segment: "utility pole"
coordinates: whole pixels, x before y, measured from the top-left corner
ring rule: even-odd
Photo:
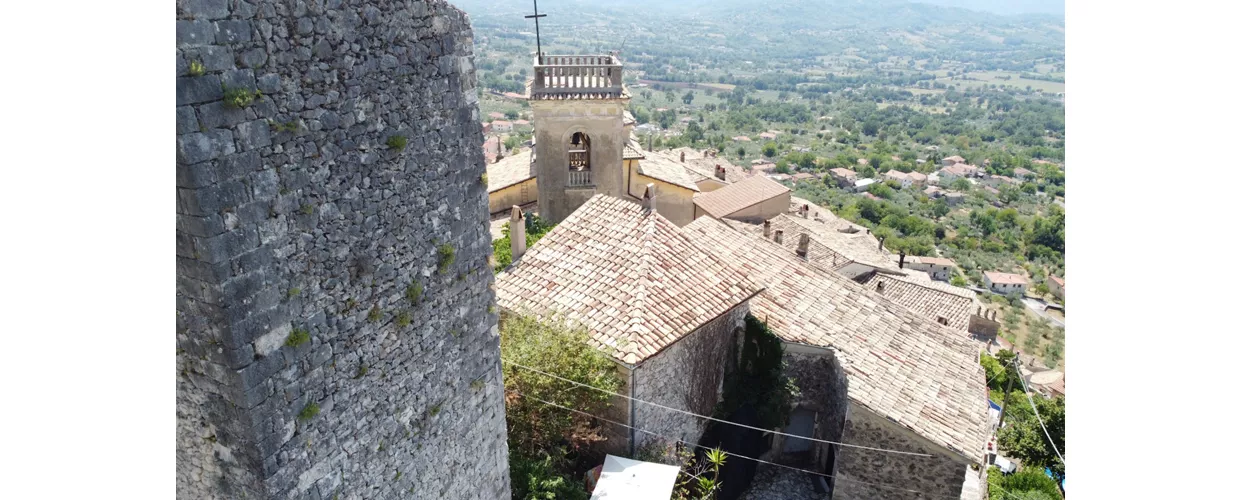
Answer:
[[[1004,395],[1004,401],[1001,409],[998,428],[1001,429],[1004,420],[1006,416],[1006,411],[1008,404],[1013,380],[1009,375]],[[1019,358],[1019,352],[1017,352],[1014,359],[1012,361],[1016,370],[1016,375],[1020,377]]]

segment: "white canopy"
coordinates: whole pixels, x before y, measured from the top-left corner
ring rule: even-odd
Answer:
[[[640,461],[607,455],[603,467],[599,480],[594,490],[590,500],[638,500],[667,499],[671,497],[679,471],[679,467]]]

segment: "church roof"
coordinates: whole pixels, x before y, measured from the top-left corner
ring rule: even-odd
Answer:
[[[675,224],[635,203],[600,194],[590,199],[529,249],[526,254],[496,278],[497,303],[506,310],[544,315],[554,314],[587,327],[593,343],[626,364],[638,364],[693,331],[753,297],[762,289],[717,257],[694,246]]]
[[[700,191],[694,180],[686,170],[683,164],[656,152],[648,152],[638,165],[638,170],[640,174],[660,180],[695,192]]]
[[[694,198],[694,203],[709,214],[717,218],[725,217],[740,210],[757,204],[788,192],[789,188],[761,175],[755,175],[719,189],[699,195]]]
[[[681,147],[666,152],[669,158],[675,158],[678,162],[680,153],[685,153],[685,160],[682,164],[695,183],[707,179],[711,179],[725,184],[739,181],[752,175],[742,168],[733,164],[725,158],[705,156],[702,151],[687,147]],[[725,168],[725,179],[719,179],[715,174],[715,165]]]
[[[535,163],[532,149],[525,149],[520,152],[502,159],[495,163],[487,165],[487,188],[489,193],[494,192],[518,184],[535,176]]]
[[[984,372],[978,361],[979,347],[953,330],[928,320],[842,276],[816,268],[769,241],[747,235],[715,219],[702,216],[682,229],[692,242],[703,249],[731,263],[765,289],[750,301],[751,314],[766,321],[771,330],[784,341],[833,348],[848,378],[848,393],[853,402],[977,463],[982,460],[986,437],[988,403]]]

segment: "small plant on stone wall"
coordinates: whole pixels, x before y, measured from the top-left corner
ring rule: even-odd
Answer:
[[[253,91],[243,88],[229,88],[225,85],[223,86],[224,100],[225,107],[239,109],[247,107],[262,96],[260,91]]]
[[[438,404],[437,404],[430,409],[430,416],[434,417],[435,416],[440,412],[442,407],[442,403]]]
[[[394,478],[394,481],[399,481],[402,475],[402,473],[401,471],[397,471]]]
[[[205,67],[203,63],[197,60],[190,60],[188,67],[188,75],[192,77],[197,77],[203,75],[205,72]]]
[[[289,334],[285,344],[291,347],[296,347],[310,341],[310,333],[304,328],[295,328]]]
[[[406,288],[405,295],[406,299],[415,305],[418,304],[424,290],[423,285],[416,280]]]
[[[357,305],[357,301],[353,298],[349,297],[351,298],[346,299],[344,310],[342,312],[346,313],[352,310]]]
[[[475,390],[475,391],[480,389],[483,387],[484,383],[483,379],[479,378],[472,381],[470,385],[471,389]]]
[[[401,310],[397,315],[395,320],[397,325],[402,328],[408,326],[411,322],[411,317],[410,313],[406,310]]]
[[[374,305],[370,310],[367,316],[368,321],[373,322],[379,321],[382,317],[382,313],[378,306]]]
[[[364,377],[368,372],[368,368],[365,364],[361,364],[358,368],[357,372],[354,377],[354,379],[358,379]]]
[[[307,421],[318,415],[320,411],[319,405],[315,402],[311,402],[300,411],[297,417],[299,421]]]
[[[299,128],[299,122],[295,120],[282,123],[275,122],[274,120],[268,120],[269,125],[275,132],[296,132]]]
[[[485,172],[481,174],[481,183],[485,186],[489,185],[488,184],[488,179],[487,172],[486,174]]]
[[[388,138],[387,142],[387,146],[392,149],[397,151],[401,151],[406,147],[407,143],[407,138],[402,135],[393,135]]]
[[[314,205],[307,203],[302,204],[300,210],[303,215],[309,215],[313,214],[314,210]]]
[[[296,297],[300,295],[301,291],[301,289],[297,287],[294,287],[289,289],[288,293],[288,297]]]
[[[441,274],[446,273],[449,268],[455,261],[455,249],[449,244],[445,243],[438,247],[438,254],[439,258],[438,265],[438,269]]]

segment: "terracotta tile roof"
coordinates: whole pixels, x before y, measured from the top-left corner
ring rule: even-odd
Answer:
[[[682,147],[668,151],[665,156],[679,162],[679,155],[685,152],[685,160],[682,164],[694,182],[699,182],[705,179],[711,179],[725,183],[732,183],[746,178],[752,175],[741,167],[733,164],[725,158],[716,156],[712,157],[705,156],[702,151],[687,147]],[[715,165],[725,168],[725,178],[721,180],[715,175]]]
[[[803,218],[798,215],[780,214],[770,220],[772,234],[777,230],[784,231],[784,244],[795,248],[801,233],[809,233],[811,238],[845,259],[875,267],[890,269],[898,269],[898,264],[886,250],[878,250],[878,239],[869,233],[862,227],[835,216],[828,211],[821,210],[830,217],[821,217],[816,221],[813,214],[818,210],[811,209],[810,218]],[[746,232],[760,236],[763,230],[762,225],[752,225]],[[841,229],[846,230],[859,229],[855,232],[842,232]],[[847,263],[842,263],[831,268],[836,269]]]
[[[637,204],[600,194],[590,199],[528,250],[517,262],[499,274],[496,280],[497,303],[509,311],[524,311],[540,315],[556,314],[571,322],[580,323],[588,329],[595,345],[611,351],[614,358],[629,364],[639,363],[701,326],[752,297],[762,289],[718,257],[697,248],[675,224]]]
[[[885,176],[890,178],[903,180],[908,178],[908,174],[901,172],[897,170],[890,170],[885,173]]]
[[[878,284],[883,283],[881,294],[927,320],[939,322],[939,318],[945,319],[949,328],[957,330],[967,336],[970,316],[977,306],[976,294],[970,290],[928,280],[918,280],[903,276],[874,272],[860,277],[855,281],[878,293]]]
[[[804,180],[811,179],[815,178],[814,174],[810,173],[798,173],[791,176],[795,180]]]
[[[927,180],[927,176],[919,172],[910,172],[906,174],[908,178],[919,182]]]
[[[535,162],[532,149],[525,149],[518,153],[504,158],[494,163],[487,165],[487,188],[489,193],[497,191],[535,177]]]
[[[905,259],[929,265],[938,265],[952,267],[956,267],[957,265],[953,260],[941,257],[925,256],[909,256]]]
[[[957,155],[953,155],[942,159],[946,161],[950,160],[955,162],[960,163],[964,162],[966,160],[961,156]]]
[[[631,138],[625,145],[622,158],[625,160],[632,159],[645,159],[645,153],[641,148],[639,143]]]
[[[832,173],[838,177],[855,178],[857,174],[854,170],[839,167],[828,170]]]
[[[978,361],[979,347],[956,331],[920,317],[896,303],[840,275],[815,268],[768,241],[743,234],[714,219],[702,217],[685,226],[684,231],[698,246],[727,260],[766,289],[749,302],[753,315],[766,321],[773,332],[785,341],[834,348],[848,377],[848,393],[853,402],[886,417],[937,444],[976,462],[981,462],[987,434],[987,392],[984,373]]]
[[[993,283],[1020,284],[1027,284],[1027,280],[1023,276],[1015,274],[991,271],[987,271],[982,274]]]
[[[753,176],[711,192],[698,195],[694,199],[694,203],[709,214],[717,218],[721,218],[746,208],[789,192],[789,188],[762,176]]]
[[[644,159],[640,160],[638,166],[638,172],[643,175],[691,190],[696,192],[700,191],[694,179],[686,170],[683,164],[677,161],[660,154],[651,152],[646,154]]]
[[[1021,176],[1030,176],[1034,175],[1034,172],[1023,168],[1024,167],[1017,167],[1014,171],[1014,175]]]
[[[1064,278],[1059,277],[1054,275],[1049,275],[1049,279],[1055,283],[1061,288],[1065,288],[1065,283]]]

